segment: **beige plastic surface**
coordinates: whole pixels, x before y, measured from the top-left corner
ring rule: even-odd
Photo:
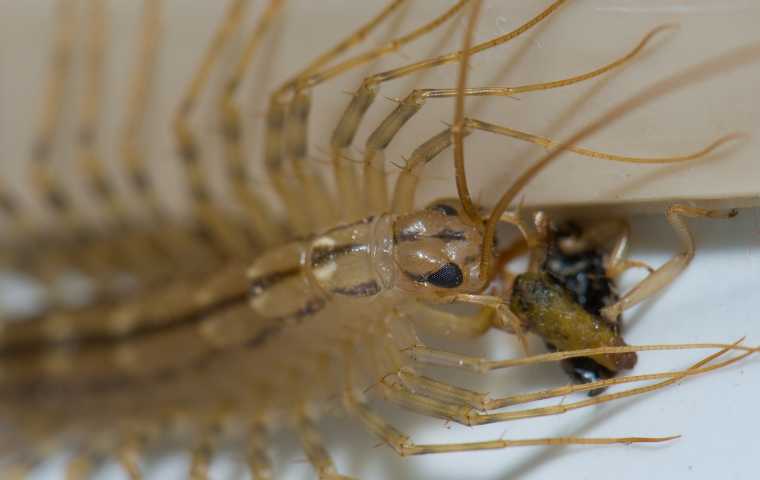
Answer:
[[[662,0],[590,0],[569,3],[549,20],[507,46],[498,47],[472,58],[471,85],[514,85],[559,79],[592,70],[626,53],[653,27],[676,22],[681,29],[660,35],[638,60],[604,79],[557,90],[519,95],[519,99],[491,98],[469,99],[467,115],[534,133],[562,139],[620,101],[655,80],[731,48],[760,40],[760,4],[750,0],[697,0],[689,2]],[[703,161],[674,166],[626,165],[567,155],[536,179],[524,192],[526,205],[579,206],[604,205],[636,211],[658,209],[661,204],[685,199],[733,207],[760,203],[760,107],[756,91],[760,85],[760,61],[753,65],[729,72],[650,104],[582,142],[584,146],[620,154],[659,156],[694,152],[725,133],[741,131],[753,134],[751,139],[726,147]],[[0,0],[0,138],[3,181],[17,194],[32,196],[23,178],[48,65],[54,21],[52,0]],[[284,14],[241,91],[248,122],[247,143],[251,163],[258,168],[262,149],[262,119],[268,94],[273,87],[383,6],[383,0],[288,1]],[[161,47],[158,90],[154,98],[150,147],[152,172],[167,202],[179,210],[184,206],[183,172],[178,166],[168,120],[227,2],[173,0],[165,2],[164,41]],[[315,89],[310,132],[311,154],[321,163],[333,126],[363,74],[453,50],[460,44],[464,18],[458,17],[455,22],[371,66],[361,68]],[[116,148],[137,41],[140,1],[112,0],[108,2],[109,28],[107,95],[102,153],[115,172],[119,161]],[[519,172],[542,155],[541,148],[484,133],[475,133],[465,142],[472,191],[484,204],[491,204]],[[222,198],[225,190],[213,100],[242,43],[242,36],[227,52],[215,74],[214,91],[208,92],[194,124],[205,139],[203,158],[212,172],[211,179]],[[401,132],[388,151],[388,162],[401,163],[414,147],[443,128],[453,118],[451,100],[432,100]],[[548,1],[486,2],[476,40],[483,40],[509,31],[548,5]],[[408,31],[455,2],[427,0],[415,2],[369,40],[371,46]],[[415,87],[450,87],[455,85],[455,64],[382,85],[381,95],[400,98]],[[436,160],[425,173],[420,200],[454,192],[450,153]],[[356,142],[357,158],[367,135],[395,105],[380,97],[369,113]],[[76,173],[70,149],[60,146],[62,175]],[[68,133],[60,145],[73,141],[74,110],[69,110]],[[69,90],[73,109],[80,92],[76,78]],[[251,25],[264,2],[255,2],[246,24]],[[328,164],[317,163],[327,174]],[[598,208],[584,210],[596,216]]]

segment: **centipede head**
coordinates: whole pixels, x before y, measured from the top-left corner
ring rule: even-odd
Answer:
[[[393,238],[395,246],[394,262],[399,273],[398,284],[400,288],[421,297],[433,299],[458,293],[475,293],[481,284],[479,273],[480,272],[482,236],[481,230],[463,214],[462,205],[456,200],[436,200],[423,210],[399,216],[393,225]]]

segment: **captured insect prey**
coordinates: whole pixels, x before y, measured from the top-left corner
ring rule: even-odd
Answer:
[[[696,4],[683,8],[648,2],[500,2],[485,0],[250,1],[0,0],[0,143],[3,147],[0,192],[0,478],[62,479],[397,479],[594,478],[592,468],[632,480],[656,470],[665,478],[753,478],[752,452],[760,447],[751,420],[760,383],[757,285],[760,280],[758,221],[760,107],[751,102],[760,76],[760,7]]]

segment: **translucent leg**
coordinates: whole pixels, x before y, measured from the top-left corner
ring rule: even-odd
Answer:
[[[595,355],[628,353],[633,352],[708,349],[728,349],[753,353],[760,352],[760,347],[746,347],[738,344],[704,343],[695,343],[693,344],[672,344],[627,346],[619,347],[603,347],[541,354],[527,357],[499,360],[491,360],[480,357],[472,357],[455,353],[433,349],[422,345],[415,345],[404,350],[413,360],[419,363],[447,367],[451,367],[481,373],[486,373],[490,371],[527,365],[559,361],[572,358],[585,357]]]
[[[654,295],[666,287],[686,268],[693,258],[695,251],[694,240],[683,217],[728,218],[735,216],[738,212],[734,210],[725,213],[677,204],[670,207],[666,214],[667,218],[680,240],[683,247],[683,251],[671,259],[648,276],[624,295],[617,303],[602,309],[602,315],[608,319],[615,319],[624,311]]]
[[[247,0],[232,0],[225,16],[218,28],[210,44],[200,65],[183,97],[175,116],[173,127],[179,154],[186,170],[195,213],[203,229],[210,233],[214,245],[219,248],[222,254],[229,254],[233,256],[245,256],[249,248],[248,242],[241,231],[222,219],[214,205],[207,181],[208,176],[202,165],[199,145],[190,127],[189,119],[207,82],[213,65],[230,36],[237,30],[242,19]]]
[[[496,413],[482,413],[471,407],[464,407],[409,392],[400,382],[391,382],[387,376],[383,381],[385,398],[391,402],[425,415],[442,418],[470,426],[544,416],[557,415],[570,411],[654,391],[670,385],[690,375],[696,370],[728,352],[733,346],[729,346],[716,353],[709,355],[684,371],[678,372],[665,380],[654,384],[630,389],[619,392],[600,395],[589,399],[552,406]],[[719,365],[724,366],[734,363],[753,353],[749,351]],[[461,399],[466,401],[466,396]]]
[[[233,73],[227,80],[219,102],[219,108],[222,124],[224,149],[227,160],[228,177],[233,187],[233,191],[244,208],[247,215],[252,222],[257,237],[262,239],[264,245],[272,245],[281,237],[281,233],[273,218],[268,214],[269,210],[261,197],[250,188],[250,179],[247,171],[245,150],[242,143],[242,125],[240,109],[236,101],[236,95],[240,85],[250,65],[264,35],[269,29],[274,18],[279,12],[283,4],[283,0],[271,0],[267,8],[254,28],[246,44],[244,53]]]
[[[366,24],[359,28],[332,48],[322,54],[297,75],[284,83],[271,97],[266,124],[265,153],[265,165],[270,181],[287,210],[291,225],[297,234],[306,235],[315,228],[308,215],[304,214],[303,203],[299,201],[301,191],[284,170],[283,159],[285,152],[286,141],[287,130],[293,131],[286,120],[291,107],[289,102],[285,99],[288,93],[292,93],[296,99],[299,95],[299,91],[313,87],[315,84],[308,85],[303,81],[311,74],[345,51],[359,43],[407,0],[393,0]],[[317,181],[310,177],[302,176],[300,180],[308,182]],[[337,184],[339,188],[346,183],[344,179]],[[305,117],[301,123],[305,129],[307,121]],[[354,202],[357,197],[347,199],[348,203]],[[301,144],[305,145],[305,130]],[[316,185],[310,185],[311,191]]]
[[[510,440],[504,439],[476,442],[426,445],[415,445],[410,438],[398,430],[376,413],[349,387],[344,394],[344,403],[348,411],[362,422],[367,430],[377,436],[397,453],[402,456],[439,453],[502,449],[520,446],[560,445],[593,445],[608,444],[653,443],[671,440],[678,437],[631,437],[609,438],[589,438],[567,437],[545,438],[521,440]]]
[[[347,480],[351,477],[346,477],[338,474],[330,457],[323,444],[321,437],[314,424],[305,413],[301,413],[297,420],[297,426],[302,445],[309,461],[315,469],[320,480],[337,480],[342,479]]]
[[[682,155],[650,158],[620,155],[602,152],[580,147],[568,146],[563,149],[587,157],[626,163],[647,164],[658,164],[675,163],[694,160],[706,156],[725,143],[738,138],[737,134],[729,134],[718,139],[699,151]],[[466,128],[476,129],[507,136],[542,146],[547,149],[555,148],[560,144],[551,139],[474,119],[465,119]]]

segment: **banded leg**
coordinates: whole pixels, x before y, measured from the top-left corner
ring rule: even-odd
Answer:
[[[153,86],[156,72],[157,56],[160,49],[162,5],[162,0],[146,0],[143,5],[142,30],[139,40],[139,47],[132,75],[121,136],[120,153],[130,184],[140,200],[141,206],[147,210],[148,221],[154,225],[167,222],[154,184],[151,180],[146,162],[147,156],[148,108],[154,91]],[[208,251],[208,245],[177,229],[164,228],[159,235],[149,234],[131,236],[125,241],[136,243],[146,260],[163,264],[169,260],[173,269],[188,267],[186,259],[192,257],[195,265],[207,265],[212,257],[212,253]]]
[[[283,4],[283,0],[272,0],[251,33],[240,61],[231,75],[227,80],[219,102],[219,110],[221,119],[224,150],[227,161],[228,177],[234,192],[252,222],[257,238],[261,238],[265,245],[272,245],[282,237],[278,225],[269,213],[263,200],[249,185],[250,179],[246,166],[246,158],[243,140],[241,113],[235,98],[243,79],[264,36],[271,26],[275,16],[279,13]]]
[[[179,154],[187,174],[195,213],[201,227],[200,236],[205,239],[206,231],[210,235],[210,239],[222,256],[247,256],[249,248],[248,240],[241,230],[222,219],[211,197],[209,186],[206,181],[207,176],[201,164],[200,148],[189,124],[190,117],[203,90],[206,86],[213,65],[219,56],[222,49],[239,26],[242,20],[244,11],[248,4],[247,0],[232,0],[223,19],[212,40],[182,99],[179,107],[175,115],[173,127]]]
[[[410,438],[398,430],[371,409],[349,383],[342,398],[347,411],[363,423],[367,430],[378,437],[401,456],[438,453],[501,449],[522,446],[557,445],[592,445],[622,443],[622,444],[659,442],[672,440],[677,437],[654,437],[589,438],[567,437],[545,438],[522,440],[508,440],[504,439],[485,441],[448,444],[418,445],[412,442]]]
[[[285,152],[286,118],[290,109],[290,102],[286,101],[286,95],[291,94],[296,94],[296,88],[303,84],[303,79],[322,67],[337,56],[360,42],[392,13],[404,4],[407,0],[393,0],[367,23],[363,25],[328,51],[320,55],[303,70],[280,86],[270,99],[266,123],[265,158],[265,165],[269,178],[273,185],[274,189],[286,208],[290,223],[298,234],[303,235],[308,234],[313,228],[310,219],[304,213],[297,190],[288,177],[284,169],[283,156]]]
[[[552,398],[565,397],[574,393],[591,391],[615,385],[658,380],[676,381],[687,376],[701,375],[733,364],[754,353],[752,348],[741,354],[720,362],[706,366],[701,362],[685,370],[661,372],[648,374],[627,376],[602,380],[580,385],[572,384],[556,388],[498,398],[493,398],[488,394],[474,391],[455,386],[417,374],[412,368],[404,367],[392,376],[383,379],[386,388],[400,390],[395,394],[404,397],[403,401],[410,402],[418,408],[424,408],[425,402],[413,402],[410,398],[415,395],[422,396],[435,403],[437,410],[444,418],[462,423],[469,424],[475,416],[481,417],[483,413],[488,411]],[[732,348],[739,347],[738,342],[709,357],[713,360]],[[564,404],[572,409],[581,408],[589,405],[581,403]],[[645,392],[635,389],[622,392],[627,396]],[[515,416],[520,419],[525,410]],[[617,399],[614,395],[605,401]],[[395,378],[395,382],[390,382],[386,379]],[[468,410],[462,407],[469,407],[477,411]],[[533,413],[543,410],[532,409]],[[508,416],[505,420],[516,419]]]
[[[413,31],[386,44],[357,56],[328,69],[316,72],[326,61],[328,55],[323,55],[321,63],[315,62],[298,76],[286,83],[270,103],[270,107],[267,154],[267,167],[273,182],[281,196],[288,194],[284,182],[282,170],[282,152],[283,130],[288,128],[284,120],[286,109],[278,98],[282,97],[286,87],[295,87],[294,99],[304,96],[307,90],[352,68],[367,63],[384,55],[398,50],[402,46],[413,41],[438,27],[454,16],[470,0],[461,0],[440,16]],[[354,177],[353,166],[347,159],[346,151],[352,142],[358,127],[358,122],[372,102],[376,93],[376,88],[361,89],[353,98],[333,134],[331,141],[331,154],[338,193],[339,203],[344,209],[341,216],[345,219],[362,217],[361,198],[357,191]],[[377,25],[379,18],[388,12],[389,6],[368,25]],[[285,203],[293,203],[292,199],[283,198]],[[304,142],[300,140],[290,144],[297,145]],[[296,172],[302,167],[295,165]]]
[[[383,379],[384,393],[386,400],[422,414],[454,421],[464,425],[471,426],[545,416],[558,415],[574,410],[588,407],[650,392],[664,388],[677,382],[690,375],[695,375],[695,371],[709,371],[732,364],[752,354],[751,350],[707,369],[700,369],[735,347],[728,346],[718,352],[706,357],[685,370],[671,374],[664,380],[645,386],[632,388],[615,393],[603,394],[583,400],[571,402],[564,402],[556,406],[540,407],[493,413],[482,413],[475,408],[458,403],[454,404],[434,398],[422,396],[412,393],[404,387],[402,382],[388,381],[394,377],[387,377]],[[448,392],[454,399],[456,393],[452,390]],[[457,400],[466,401],[467,397],[462,396]],[[539,392],[538,397],[543,396],[543,392]]]
[[[460,60],[464,53],[460,51],[421,61],[365,78],[346,109],[333,135],[332,146],[334,158],[342,158],[345,151],[350,146],[359,127],[362,118],[373,102],[381,83],[405,76],[420,71]],[[367,192],[370,210],[385,211],[386,201],[384,168],[380,169],[382,158],[376,152],[385,148],[397,131],[416,111],[413,106],[404,112],[392,117],[371,140],[373,148],[369,148],[365,156],[365,188]],[[303,81],[305,85],[314,85],[336,76],[362,62],[369,61],[399,47],[398,42],[392,42],[387,45],[313,75]],[[474,54],[508,42],[533,27],[560,7],[564,0],[557,0],[538,15],[513,31],[472,47],[468,52]],[[436,28],[458,12],[466,2],[460,2],[435,20],[402,38],[406,41]]]
[[[415,149],[400,174],[396,181],[391,210],[396,213],[405,213],[413,210],[416,191],[422,168],[443,151],[452,145],[451,129],[449,128],[436,135]],[[585,157],[621,162],[645,164],[655,164],[688,161],[703,157],[727,142],[736,138],[736,135],[728,135],[720,138],[699,151],[678,156],[651,158],[627,156],[602,152],[581,147],[567,146],[563,147],[563,151],[569,151]],[[541,144],[540,139],[547,140],[551,143],[545,146],[555,146],[556,142],[552,140],[474,119],[465,119],[465,125],[468,129],[463,132],[465,136],[475,129],[508,136],[536,144]],[[520,223],[510,215],[501,215],[500,220],[512,223]],[[525,228],[520,229],[525,232]]]
[[[350,477],[343,476],[337,473],[331,458],[324,446],[320,435],[312,420],[303,412],[298,415],[297,424],[298,433],[303,447],[309,461],[315,469],[320,480],[349,480]]]
[[[615,319],[624,311],[654,295],[666,287],[686,268],[693,258],[695,253],[694,239],[683,217],[696,218],[730,218],[735,216],[739,213],[735,210],[725,213],[713,210],[702,209],[680,204],[676,204],[668,208],[666,215],[668,221],[675,231],[683,247],[682,252],[673,257],[667,262],[649,275],[625,294],[618,302],[602,309],[601,314],[608,319]]]

